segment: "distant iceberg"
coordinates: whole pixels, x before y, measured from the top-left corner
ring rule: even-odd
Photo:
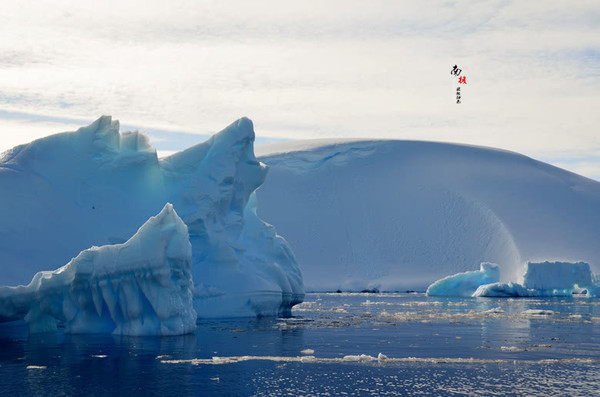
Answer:
[[[67,264],[55,271],[43,271],[36,274],[27,286],[9,287],[0,287],[0,317],[4,320],[25,319],[32,333],[56,331],[58,321],[64,324],[66,333],[109,333],[128,335],[179,335],[195,331],[197,315],[193,308],[193,284],[191,274],[191,245],[189,241],[187,227],[177,215],[171,204],[167,204],[157,216],[149,219],[130,240],[122,244],[93,247],[82,252]]]
[[[472,296],[477,297],[564,297],[576,295],[584,295],[588,297],[600,297],[600,288],[593,283],[593,275],[588,264],[584,262],[546,262],[530,262],[526,264],[523,284],[512,283],[497,283],[480,286]]]
[[[503,283],[499,282],[500,274],[499,267],[482,262],[480,271],[465,272],[446,277],[433,283],[427,290],[427,295],[432,296],[517,297],[550,297],[580,295],[591,297],[600,296],[600,287],[594,284],[594,277],[588,264],[584,262],[528,262],[525,267],[524,280],[523,284],[513,282]]]
[[[482,285],[499,282],[500,278],[500,271],[497,264],[487,263],[481,263],[479,271],[474,271],[464,272],[449,276],[435,282],[429,286],[426,292],[427,296],[454,296],[469,297]]]
[[[593,276],[588,263],[580,262],[573,263],[567,262],[552,262],[546,261],[544,262],[528,262],[525,268],[524,281],[524,286],[529,289],[535,289],[541,291],[561,290],[572,289],[574,285],[585,286],[591,286]]]
[[[127,241],[144,222],[170,202],[187,227],[191,246],[191,274],[193,281],[193,306],[199,318],[254,316],[286,314],[304,298],[303,278],[290,246],[272,227],[257,217],[255,191],[265,180],[268,167],[256,160],[253,148],[255,135],[252,122],[246,118],[238,120],[205,142],[163,159],[158,158],[146,135],[137,131],[119,133],[119,123],[104,115],[90,125],[73,132],[61,133],[18,146],[0,155],[0,285],[27,284],[38,271],[59,268],[80,252],[94,246],[117,245]],[[75,330],[78,322],[69,325]],[[147,257],[140,251],[139,259]]]

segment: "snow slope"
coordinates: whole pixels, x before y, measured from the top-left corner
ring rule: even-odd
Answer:
[[[9,287],[0,287],[0,320],[6,321],[25,319],[32,333],[56,331],[59,320],[65,327],[65,332],[76,333],[97,333],[110,332],[123,335],[181,335],[195,330],[197,315],[193,308],[193,284],[191,276],[191,247],[186,226],[173,209],[172,204],[167,204],[161,212],[147,221],[127,243],[91,248],[83,251],[64,266],[54,271],[43,271],[36,274],[27,286]]]
[[[145,135],[137,132],[119,133],[119,123],[104,115],[92,124],[77,131],[58,134],[16,147],[0,155],[0,285],[15,285],[28,283],[37,271],[57,269],[83,250],[93,246],[123,243],[149,218],[159,212],[168,201],[172,204],[187,226],[192,247],[192,273],[194,284],[194,307],[200,317],[217,317],[267,315],[289,311],[291,306],[303,299],[302,276],[289,246],[275,231],[256,216],[256,202],[253,192],[265,180],[267,168],[257,161],[253,153],[254,133],[252,122],[246,118],[240,119],[205,142],[160,160]]]
[[[499,263],[502,281],[522,280],[522,267],[526,262],[550,260],[588,262],[596,274],[600,268],[600,183],[512,152],[481,147],[429,142],[370,140],[315,140],[311,141],[294,141],[258,146],[256,150],[259,160],[270,166],[269,177],[257,193],[260,203],[259,216],[277,227],[293,247],[308,290],[321,290],[379,288],[385,290],[424,289],[432,282],[448,275],[471,270],[483,262]]]

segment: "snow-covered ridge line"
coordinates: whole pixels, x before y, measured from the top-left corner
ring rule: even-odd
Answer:
[[[427,145],[443,147],[470,148],[476,150],[490,151],[518,156],[535,161],[529,157],[513,151],[485,146],[459,143],[435,141],[396,139],[351,138],[325,138],[319,139],[292,140],[263,144],[256,147],[256,153],[257,157],[264,159],[272,157],[279,157],[285,154],[304,154],[312,156],[319,152],[326,157],[333,151],[345,151],[355,148],[373,148],[380,145],[385,146],[392,144],[421,145]]]
[[[267,167],[256,159],[253,148],[255,135],[252,122],[246,118],[240,119],[206,141],[181,152],[159,160],[145,135],[137,132],[119,133],[119,123],[104,115],[89,126],[37,140],[5,152],[0,159],[0,185],[4,194],[0,197],[0,285],[26,284],[38,271],[58,268],[87,247],[123,243],[149,218],[158,213],[169,201],[187,226],[192,247],[191,272],[194,282],[194,305],[199,317],[223,317],[273,315],[289,312],[293,305],[303,300],[304,293],[302,276],[290,247],[271,225],[266,224],[257,217],[254,192],[265,180]]]
[[[362,157],[372,154],[376,147],[382,143],[382,141],[367,140],[352,140],[337,142],[333,140],[324,139],[322,140],[301,141],[301,144],[295,141],[263,145],[264,147],[259,152],[262,161],[268,162],[272,166],[279,165],[302,172],[304,170],[317,168],[330,161],[339,164],[344,164],[345,161],[354,157]],[[286,147],[292,145],[295,150],[291,151],[286,151]],[[285,153],[285,158],[280,157]]]

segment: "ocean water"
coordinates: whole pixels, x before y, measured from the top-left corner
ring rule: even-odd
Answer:
[[[28,337],[23,325],[0,326],[0,395],[158,395],[162,396],[235,395],[383,395],[600,395],[600,300],[583,298],[513,299],[430,298],[420,294],[307,294],[305,302],[294,309],[293,317],[211,321],[201,321],[195,334],[177,337],[119,337],[108,335],[39,334]]]

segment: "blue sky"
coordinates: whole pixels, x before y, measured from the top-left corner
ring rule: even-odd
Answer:
[[[245,115],[253,119],[259,140],[348,137],[437,140],[482,145],[513,150],[600,180],[600,139],[598,135],[600,95],[600,4],[596,1],[367,1],[190,1],[87,1],[62,0],[31,2],[4,0],[0,9],[0,151],[48,134],[79,128],[106,113],[121,121],[123,128],[147,131],[156,148],[164,152],[183,149]],[[468,80],[462,87],[462,104],[455,104],[456,80],[448,72],[457,63]]]

